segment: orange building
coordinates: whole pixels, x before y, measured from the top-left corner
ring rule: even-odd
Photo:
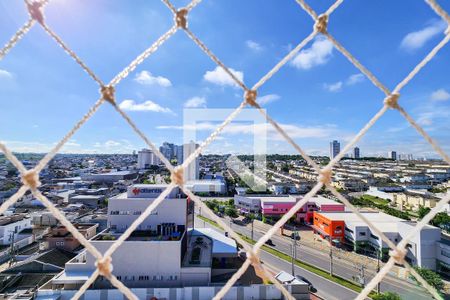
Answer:
[[[315,211],[313,214],[313,223],[312,228],[314,232],[318,234],[324,239],[339,240],[341,243],[344,239],[344,234],[345,222],[342,220],[333,220],[326,217],[319,212]]]

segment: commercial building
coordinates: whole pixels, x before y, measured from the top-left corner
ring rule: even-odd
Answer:
[[[193,219],[191,203],[176,187],[169,194],[138,227],[131,235],[112,255],[113,269],[114,275],[130,288],[172,288],[188,286],[208,286],[214,276],[219,275],[226,278],[227,274],[232,274],[238,267],[237,245],[235,241],[221,234],[210,229],[194,229],[189,228]],[[108,203],[108,228],[91,239],[91,243],[103,254],[132,223],[161,193],[169,185],[138,185],[130,186],[127,192],[110,199]],[[88,252],[84,251],[66,264],[65,270],[52,280],[51,285],[52,289],[74,290],[79,288],[95,270],[95,258]],[[99,278],[92,285],[91,289],[107,289],[111,288],[110,282]]]
[[[208,194],[214,195],[219,194],[225,194],[227,190],[226,188],[226,184],[224,180],[214,179],[209,180],[203,179],[199,180],[189,181],[185,183],[186,188],[192,191],[193,193]]]
[[[97,207],[106,199],[104,195],[76,195],[69,197],[69,202],[70,204],[74,204],[79,203],[88,206],[92,208],[96,208]]]
[[[95,174],[91,174],[81,175],[81,179],[85,181],[93,181],[97,183],[112,183],[117,182],[121,180],[132,180],[136,178],[137,177],[137,173],[133,171],[116,171],[112,172]]]
[[[334,245],[353,248],[356,252],[369,255],[375,257],[378,255],[384,260],[388,258],[389,247],[381,238],[381,236],[371,230],[368,225],[352,212],[346,211],[344,212],[314,212],[314,222],[312,227],[315,233],[319,234],[323,238],[332,241]],[[427,225],[418,234],[413,237],[407,245],[407,254],[405,258],[410,264],[431,269],[436,270],[437,247],[441,239],[441,233],[439,228]],[[402,240],[414,227],[416,223],[408,221],[379,212],[360,212],[392,242],[396,244]]]
[[[340,151],[340,143],[336,140],[332,140],[334,141],[330,142],[330,159],[332,159],[336,156],[337,156]]]
[[[299,201],[304,197],[302,196],[280,196],[260,195],[250,196],[234,195],[234,203],[239,212],[244,213],[256,213],[268,217],[280,217],[287,212]],[[296,221],[300,223],[313,223],[313,211],[344,211],[346,206],[342,204],[330,199],[318,195],[308,200],[296,213]]]
[[[355,159],[359,159],[360,157],[360,148],[358,147],[354,147],[353,156]]]

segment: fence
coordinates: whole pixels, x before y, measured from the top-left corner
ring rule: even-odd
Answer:
[[[194,0],[185,7],[177,10],[169,0],[162,0],[173,14],[174,25],[110,81],[106,85],[45,22],[44,11],[49,0],[26,0],[25,4],[29,13],[29,19],[14,35],[0,51],[0,59],[4,58],[33,26],[37,24],[70,56],[100,87],[100,97],[90,109],[39,163],[32,169],[27,170],[23,165],[5,145],[0,142],[0,149],[21,174],[23,184],[18,191],[0,206],[0,214],[30,190],[49,210],[97,260],[97,269],[79,290],[72,297],[77,300],[100,275],[105,277],[129,299],[137,299],[136,295],[113,275],[112,270],[111,255],[130,235],[137,227],[163,200],[175,186],[179,186],[193,201],[203,209],[209,211],[199,198],[184,187],[183,180],[183,171],[247,105],[256,108],[266,119],[302,156],[320,175],[315,186],[294,206],[252,247],[244,241],[226,224],[212,213],[216,221],[247,250],[247,259],[242,266],[216,294],[213,299],[222,299],[249,266],[253,265],[258,276],[273,283],[287,299],[293,299],[284,286],[277,282],[261,263],[258,255],[262,245],[312,197],[324,186],[367,224],[391,249],[390,258],[377,275],[369,282],[356,299],[364,299],[389,271],[395,263],[404,265],[419,282],[437,299],[441,299],[440,294],[421,277],[404,259],[406,252],[405,248],[411,238],[421,230],[443,207],[450,199],[450,194],[446,195],[415,227],[405,238],[396,245],[392,242],[368,220],[344,197],[330,184],[333,166],[348,152],[388,109],[397,110],[424,138],[445,161],[450,164],[450,158],[442,149],[416,122],[399,104],[400,92],[409,82],[436,54],[450,39],[450,17],[435,0],[425,0],[432,10],[449,25],[443,38],[395,88],[391,91],[382,83],[342,45],[327,31],[328,20],[334,11],[342,4],[344,0],[337,0],[324,13],[319,15],[303,0],[296,0],[300,9],[305,10],[314,21],[312,32],[293,49],[251,88],[234,75],[188,27],[188,15],[202,0]],[[105,102],[109,103],[156,154],[171,173],[171,181],[166,190],[161,193],[103,255],[89,242],[39,190],[39,173],[72,136]],[[184,162],[181,166],[173,167],[136,125],[133,121],[117,104],[115,98],[115,87],[141,63],[154,52],[178,30],[182,30],[196,44],[220,67],[229,75],[244,92],[243,101],[227,118]],[[381,108],[329,164],[321,169],[304,151],[260,106],[257,101],[257,90],[315,37],[320,34],[325,37],[385,95]]]

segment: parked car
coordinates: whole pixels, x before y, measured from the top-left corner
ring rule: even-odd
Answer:
[[[227,238],[229,236],[228,232],[225,232],[224,234]]]
[[[308,287],[311,292],[317,292],[317,291],[316,287],[315,289],[311,282],[304,277],[299,275],[294,276],[299,280],[304,282],[308,284]]]

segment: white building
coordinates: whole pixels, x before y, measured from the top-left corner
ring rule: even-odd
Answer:
[[[224,270],[219,264],[226,264],[227,268],[238,259],[236,242],[220,233],[204,229],[188,229],[192,217],[189,202],[180,192],[178,188],[174,188],[169,194],[138,227],[131,235],[112,255],[113,271],[114,275],[126,285],[131,288],[152,288],[194,286],[206,286],[210,284],[211,277]],[[157,198],[168,185],[149,185],[137,184],[129,187],[127,192],[110,199],[108,203],[108,228],[93,238],[91,242],[100,252],[104,253],[145,209]],[[55,289],[73,290],[79,288],[95,270],[95,258],[88,252],[84,251],[66,264],[64,272],[57,275],[52,281],[51,286]],[[107,289],[111,287],[109,282],[100,278],[94,282],[92,289]]]
[[[330,142],[330,159],[332,159],[336,156],[337,156],[340,151],[340,144],[337,140],[333,140],[335,141]]]
[[[160,164],[160,160],[151,150],[147,149],[142,149],[142,150],[138,152],[138,168],[140,169],[144,169],[148,168],[153,165],[158,165]]]
[[[185,182],[199,179],[199,158],[198,156],[185,168],[184,173],[184,180]],[[191,142],[183,145],[183,162],[199,147],[199,145],[192,141]]]
[[[25,229],[31,228],[31,218],[21,214],[15,214],[13,215],[0,217],[0,245],[10,245],[13,241],[16,242],[21,239],[20,232]]]
[[[203,180],[198,180],[190,181],[185,183],[186,188],[190,190],[194,193],[204,193],[221,194],[225,194],[226,192],[226,184],[223,180],[215,179],[207,180],[205,179],[201,179]]]
[[[389,249],[388,245],[384,242],[378,234],[372,231],[368,225],[352,212],[321,212],[320,214],[329,220],[334,221],[344,220],[345,224],[345,240],[354,246],[355,251],[375,256],[378,250],[381,257],[387,257]],[[408,252],[405,258],[410,264],[431,269],[436,270],[436,250],[441,239],[441,230],[435,226],[426,225],[418,234],[413,237],[407,245]],[[366,218],[385,235],[392,243],[397,244],[418,224],[408,221],[380,212],[360,212]]]

